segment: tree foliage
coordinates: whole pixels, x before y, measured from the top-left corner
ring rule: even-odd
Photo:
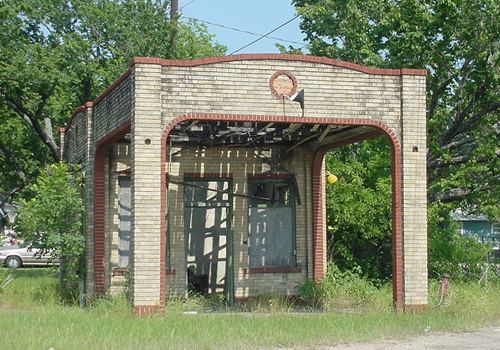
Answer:
[[[429,271],[434,278],[440,274],[447,273],[456,278],[469,278],[473,277],[479,279],[483,272],[484,264],[488,256],[492,252],[490,246],[478,242],[472,237],[463,236],[459,234],[458,223],[454,222],[450,216],[450,207],[446,205],[431,204],[428,211],[429,219],[429,242],[428,246],[429,252]]]
[[[498,137],[499,133],[500,93],[499,87],[500,39],[499,7],[497,1],[491,0],[462,1],[458,0],[404,0],[398,1],[384,0],[354,1],[326,0],[293,0],[298,12],[302,14],[301,28],[305,33],[312,54],[350,61],[366,65],[388,68],[428,68],[427,116],[428,124],[428,150],[427,159],[429,182],[429,197],[431,201],[454,202],[458,206],[485,211],[498,216],[498,200],[500,193]]]
[[[343,0],[292,0],[301,18],[301,28],[306,36],[311,54],[385,68],[424,68],[428,70],[427,95],[428,152],[427,161],[429,204],[433,211],[429,216],[429,227],[444,228],[449,221],[449,211],[460,207],[466,212],[481,212],[493,219],[500,219],[500,162],[499,158],[500,108],[499,72],[500,54],[500,7],[496,0],[398,0],[369,0],[365,1]],[[389,222],[387,194],[372,192],[376,188],[365,183],[378,168],[365,157],[380,148],[377,143],[369,143],[364,146],[352,146],[356,151],[352,154],[337,151],[331,156],[342,175],[356,171],[361,180],[349,176],[345,186],[340,176],[338,187],[329,188],[329,221],[333,234],[332,244],[343,258],[353,256],[361,248],[369,252],[363,258],[370,260],[372,250],[365,246],[366,230],[384,232]],[[430,229],[430,253],[431,265],[438,260],[439,246],[444,247],[443,242],[433,241],[441,238]],[[456,236],[449,236],[447,247],[451,249],[453,240],[458,251],[469,243],[457,240]],[[373,217],[376,211],[386,213],[384,222],[364,220]],[[373,208],[375,201],[365,194],[381,195],[379,205],[386,208]],[[351,213],[356,207],[358,216],[353,221]],[[385,182],[389,175],[380,174],[383,178],[378,181]],[[342,247],[335,237],[339,237],[346,246]],[[330,215],[335,215],[339,222],[331,221]],[[359,165],[358,160],[363,161],[368,170]],[[282,51],[297,50],[280,47]],[[355,193],[345,190],[349,185]],[[390,243],[388,235],[385,242]]]
[[[74,107],[94,98],[125,70],[133,56],[156,56],[168,58],[194,58],[224,54],[225,48],[213,41],[213,37],[207,33],[206,28],[194,22],[183,23],[169,19],[169,2],[156,0],[94,0],[5,0],[0,3],[0,51],[2,55],[0,68],[0,191],[10,193],[21,187],[38,174],[38,170],[48,162],[59,160],[59,150],[55,130],[66,123]]]
[[[76,282],[77,272],[84,250],[85,242],[82,230],[83,201],[81,196],[82,186],[82,179],[78,175],[77,169],[73,169],[64,163],[56,163],[51,165],[39,176],[34,184],[29,187],[33,195],[30,200],[21,202],[21,213],[18,220],[17,229],[25,240],[32,242],[39,248],[42,255],[49,252],[53,257],[61,262],[60,267],[61,273],[62,291],[72,291]]]
[[[391,273],[391,244],[391,180],[390,147],[385,137],[351,145],[337,149],[327,154],[326,161],[326,168],[339,178],[338,182],[327,186],[327,226],[329,259],[334,261],[340,268],[353,270],[359,267],[364,273],[372,278],[382,280],[387,278]]]

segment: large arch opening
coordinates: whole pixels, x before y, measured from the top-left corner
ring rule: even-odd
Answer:
[[[160,300],[163,308],[167,289],[167,277],[175,275],[178,281],[188,281],[188,264],[180,272],[170,265],[173,233],[171,229],[172,217],[167,210],[171,195],[167,196],[167,184],[172,183],[173,151],[182,153],[182,149],[200,150],[217,148],[234,149],[240,148],[253,149],[269,148],[275,150],[278,163],[286,159],[287,154],[300,148],[309,152],[310,158],[308,185],[309,193],[298,193],[299,197],[310,197],[310,204],[305,225],[311,226],[310,237],[311,246],[304,248],[312,254],[300,258],[301,264],[295,264],[295,269],[307,269],[306,276],[318,280],[324,275],[326,266],[326,245],[324,199],[324,156],[329,149],[380,136],[385,135],[391,143],[392,213],[392,269],[393,299],[396,307],[401,307],[403,303],[402,209],[401,202],[401,148],[394,132],[381,122],[367,119],[341,118],[305,118],[271,116],[205,114],[192,113],[175,118],[164,128],[161,145],[162,149],[161,169],[162,173],[161,204],[161,271]],[[233,176],[233,165],[225,163],[217,172],[209,171],[202,165],[192,169],[184,168],[181,174],[177,168],[177,175],[212,178]],[[274,270],[270,267],[263,266],[253,271],[251,265],[241,273],[263,272],[269,273]],[[245,202],[249,200],[248,193],[235,185],[233,195],[246,196]],[[238,280],[229,283],[234,295],[240,293]],[[248,240],[232,237],[235,244],[248,244]],[[240,278],[240,272],[233,268],[229,273]],[[246,261],[241,263],[248,264],[249,257],[242,254]],[[280,267],[276,271],[293,271]],[[174,181],[186,183],[178,177]],[[268,169],[263,173],[274,173]],[[229,250],[229,254],[234,254],[234,250]],[[242,256],[233,256],[239,260]]]
[[[357,137],[325,146],[317,156],[325,161],[318,177],[324,176],[324,172],[338,175],[339,181],[334,186],[322,183],[323,197],[326,203],[320,202],[326,212],[317,220],[322,227],[326,227],[326,234],[321,235],[327,239],[323,244],[326,259],[341,268],[360,272],[371,279],[382,282],[392,278],[393,302],[397,310],[403,308],[403,280],[402,237],[400,165],[397,165],[399,148],[387,135],[374,135],[370,137]],[[318,271],[317,275],[319,280],[326,271]],[[359,153],[366,152],[367,147],[370,154],[365,153],[359,158]],[[373,165],[372,161],[382,163]],[[347,157],[345,152],[352,152]],[[390,231],[390,237],[385,235]],[[322,267],[327,264],[317,264]],[[338,215],[345,215],[344,219]]]

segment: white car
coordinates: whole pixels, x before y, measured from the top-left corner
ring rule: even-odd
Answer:
[[[0,265],[5,265],[6,267],[14,269],[23,266],[45,266],[57,264],[58,262],[49,254],[40,255],[40,249],[33,246],[31,242],[22,242],[15,245],[7,245],[0,248]]]

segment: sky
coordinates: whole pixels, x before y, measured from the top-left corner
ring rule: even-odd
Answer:
[[[293,18],[296,14],[290,0],[179,0],[179,8],[185,20],[190,17],[209,22],[213,24],[206,23],[209,33],[214,34],[217,41],[227,47],[227,54],[230,54],[260,37],[213,25],[216,24],[230,27],[263,35],[268,32]],[[298,47],[305,45],[299,26],[300,18],[296,19],[274,32],[270,36],[298,43],[291,43],[265,38],[242,50],[237,53],[275,53],[279,52],[275,45],[277,41],[286,46],[291,45]]]

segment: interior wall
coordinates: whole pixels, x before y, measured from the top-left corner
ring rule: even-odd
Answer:
[[[110,293],[115,294],[123,290],[125,283],[124,272],[119,270],[119,257],[118,253],[119,237],[119,210],[120,206],[119,199],[119,177],[124,175],[129,174],[131,161],[130,156],[130,148],[128,144],[122,143],[118,143],[111,146],[108,152],[106,165],[106,201],[107,205],[106,212],[105,238],[106,244],[106,284],[109,289]]]
[[[171,267],[176,273],[167,277],[167,294],[183,294],[186,290],[186,264],[184,234],[184,219],[183,186],[172,182],[184,181],[184,175],[207,176],[232,176],[233,190],[236,194],[247,194],[247,174],[257,175],[271,170],[271,166],[257,156],[253,148],[217,147],[206,149],[195,147],[184,148],[172,147],[173,156],[170,165],[167,161],[166,170],[171,181],[167,191],[167,206],[169,208],[170,258]],[[310,150],[298,146],[280,166],[296,174],[301,200],[301,204],[296,206],[296,235],[297,265],[302,268],[297,272],[261,273],[248,273],[248,198],[233,196],[233,218],[232,222],[234,249],[234,289],[236,298],[243,298],[264,293],[280,292],[290,295],[296,294],[296,286],[312,273],[309,263],[311,254],[311,242],[312,230],[310,217],[311,209],[311,199],[309,191],[311,178],[309,173],[311,161]],[[275,150],[261,149],[259,151],[270,157]],[[275,168],[273,172],[284,174],[284,170]]]

